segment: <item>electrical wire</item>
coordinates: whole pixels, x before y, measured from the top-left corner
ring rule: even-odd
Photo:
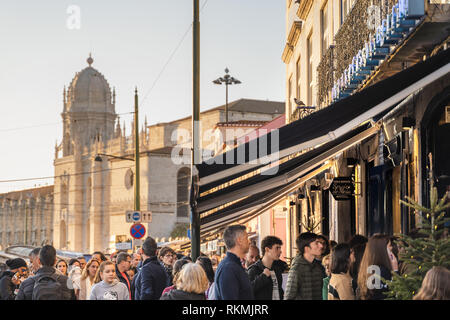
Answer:
[[[141,104],[144,105],[144,103],[148,96],[152,91],[161,77],[165,70],[167,66],[168,66],[172,59],[175,55],[182,44],[189,33],[193,26],[193,23],[191,23],[173,51],[172,52],[156,78],[153,83],[149,90],[147,92],[142,100]],[[200,12],[202,12],[209,0],[205,0],[200,10]]]

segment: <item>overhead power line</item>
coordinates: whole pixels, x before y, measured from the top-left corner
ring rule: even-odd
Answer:
[[[152,91],[158,82],[165,70],[180,47],[191,30],[193,25],[193,23],[191,23],[173,51],[172,52],[156,78],[153,83],[149,90],[147,92],[142,100],[141,104],[143,105],[145,101],[148,96]],[[209,0],[205,0],[205,1],[202,6],[200,11],[201,13]]]

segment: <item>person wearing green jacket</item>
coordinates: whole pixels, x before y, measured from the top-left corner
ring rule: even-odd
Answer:
[[[320,262],[315,259],[316,256],[320,256],[322,253],[322,245],[318,239],[317,235],[313,233],[307,232],[299,235],[296,242],[299,253],[293,260],[291,268],[289,272],[284,300],[322,300],[322,296],[323,280],[326,276],[325,271]]]

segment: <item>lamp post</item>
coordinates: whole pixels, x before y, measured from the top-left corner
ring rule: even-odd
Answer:
[[[193,186],[193,182],[195,177],[194,166],[202,161],[199,160],[200,152],[199,146],[200,138],[199,126],[200,116],[200,39],[199,0],[193,0],[193,104],[192,127],[192,139],[191,162],[191,189]],[[194,262],[200,256],[200,217],[198,211],[192,208],[190,220],[191,240],[191,257]]]
[[[237,84],[241,84],[242,82],[229,75],[229,69],[227,68],[226,67],[225,72],[226,73],[224,76],[212,81],[215,84],[220,85],[224,83],[226,87],[226,104],[225,108],[226,118],[226,124],[228,124],[228,86],[230,85]]]

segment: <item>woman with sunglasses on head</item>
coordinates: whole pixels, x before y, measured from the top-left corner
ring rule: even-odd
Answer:
[[[28,270],[27,263],[21,258],[16,258],[5,261],[9,270],[3,272],[0,276],[0,300],[15,300],[15,297],[21,282],[28,277]]]

